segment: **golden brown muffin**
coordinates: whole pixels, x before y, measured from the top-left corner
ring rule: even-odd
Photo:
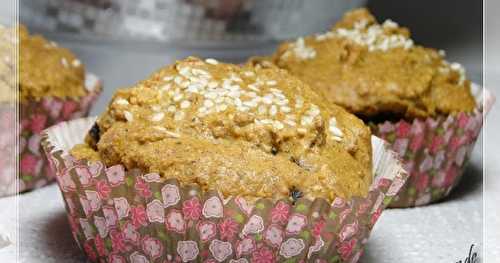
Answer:
[[[16,37],[14,28],[8,28],[0,25],[0,102],[13,102],[15,98],[15,91],[16,85],[15,86],[16,77],[15,79],[16,67],[15,55],[16,49]]]
[[[370,131],[360,120],[340,107],[327,103],[302,82],[276,67],[266,67],[240,66],[220,63],[212,59],[202,60],[191,57],[160,70],[147,79],[130,88],[118,90],[107,109],[89,133],[86,144],[75,147],[71,153],[77,158],[98,159],[109,165],[123,164],[127,169],[139,168],[147,172],[155,172],[166,178],[177,178],[182,184],[199,184],[204,190],[217,189],[227,196],[264,197],[277,199],[287,197],[290,193],[299,191],[307,198],[323,197],[331,200],[335,197],[365,196],[372,179]]]
[[[364,118],[387,117],[408,119],[471,111],[477,106],[470,90],[470,81],[466,79],[464,69],[457,63],[449,64],[444,58],[444,54],[433,49],[415,45],[411,39],[409,31],[390,20],[379,25],[367,9],[358,9],[347,13],[341,21],[330,31],[324,34],[300,38],[296,41],[282,44],[271,59],[276,64],[301,79],[332,102],[340,105],[359,116]]]
[[[78,98],[87,94],[85,87],[85,70],[83,65],[75,56],[72,52],[64,48],[60,47],[55,43],[47,40],[43,37],[38,35],[30,35],[27,29],[23,25],[19,29],[20,48],[19,53],[20,71],[19,69],[20,92],[21,101],[32,100],[36,101],[45,96],[51,96],[61,98]]]

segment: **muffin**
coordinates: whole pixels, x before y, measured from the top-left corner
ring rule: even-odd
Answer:
[[[370,137],[370,129],[360,120],[336,105],[326,103],[304,83],[275,67],[239,66],[190,57],[162,69],[132,87],[118,90],[106,110],[97,120],[90,118],[65,122],[47,130],[42,143],[47,154],[57,171],[57,178],[67,209],[73,236],[90,260],[96,262],[141,262],[145,260],[160,262],[235,262],[278,262],[334,258],[340,262],[355,262],[360,258],[366,238],[383,209],[404,183],[407,176],[392,152],[386,150],[381,141]]]
[[[85,68],[72,52],[38,35],[30,35],[28,31],[23,25],[10,31],[18,33],[18,41],[14,41],[14,45],[19,44],[19,52],[18,61],[19,93],[18,100],[20,112],[19,121],[20,125],[19,144],[19,192],[42,186],[53,180],[54,176],[48,165],[40,147],[41,133],[43,129],[59,122],[86,116],[92,103],[100,91],[99,83],[96,77],[85,72]],[[15,193],[16,178],[12,173],[4,178],[1,187],[0,195],[5,195]],[[14,131],[14,125],[6,131]]]
[[[334,104],[327,104],[299,80],[292,78],[285,72],[276,68],[258,68],[203,61],[197,58],[190,57],[163,69],[133,87],[117,91],[105,113],[99,117],[96,125],[87,138],[87,144],[78,146],[71,153],[76,157],[101,161],[108,166],[122,164],[128,169],[138,168],[165,177],[174,177],[184,184],[199,184],[203,190],[219,189],[225,197],[239,195],[247,197],[279,199],[289,196],[291,192],[296,191],[311,199],[318,197],[332,200],[336,197],[365,196],[372,178],[370,130],[357,118]]]
[[[417,186],[408,185],[408,196],[401,197],[397,206],[422,205],[443,198],[457,182],[469,154],[481,128],[481,104],[478,94],[473,94],[471,82],[466,77],[464,68],[460,64],[446,62],[444,51],[440,51],[415,44],[411,38],[409,30],[390,20],[379,24],[367,9],[357,9],[346,14],[329,32],[301,38],[295,41],[282,44],[271,58],[264,58],[259,60],[271,62],[302,80],[331,103],[340,105],[372,125],[374,134],[386,139],[394,145],[394,149],[402,155]],[[423,170],[420,162],[427,162]],[[438,159],[430,167],[429,162]],[[416,179],[422,176],[426,179]],[[445,180],[442,176],[451,178]]]

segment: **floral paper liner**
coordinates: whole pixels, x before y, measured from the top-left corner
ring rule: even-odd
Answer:
[[[366,198],[357,197],[347,200],[336,198],[331,204],[324,199],[308,200],[303,198],[294,203],[286,199],[275,201],[264,199],[251,203],[240,197],[225,199],[215,191],[202,192],[197,186],[181,186],[176,179],[163,179],[157,174],[152,173],[146,174],[138,170],[126,171],[122,165],[107,167],[102,163],[73,159],[68,152],[72,146],[83,141],[85,133],[96,119],[87,118],[62,123],[47,130],[42,143],[50,161],[56,169],[57,179],[65,204],[73,236],[78,245],[92,262],[132,262],[136,263],[155,262],[322,262],[357,262],[361,256],[371,230],[383,210],[406,181],[407,175],[392,151],[388,150],[381,140],[374,137],[372,141],[374,149],[374,181]]]
[[[472,113],[459,113],[455,115],[443,116],[435,118],[428,118],[423,120],[417,119],[411,122],[406,121],[392,122],[388,121],[377,125],[371,125],[374,135],[386,140],[394,151],[400,155],[405,169],[410,175],[408,181],[391,203],[389,207],[409,207],[426,205],[441,200],[447,196],[455,186],[459,183],[478,137],[482,128],[483,118],[495,102],[495,98],[488,90],[484,90],[474,84],[472,90],[475,95],[478,106]]]
[[[89,94],[77,100],[71,99],[64,99],[53,97],[47,97],[43,98],[39,101],[31,101],[19,104],[19,134],[15,134],[15,105],[4,105],[0,106],[0,161],[0,197],[14,194],[41,187],[55,180],[55,175],[49,166],[45,156],[40,145],[43,130],[51,126],[60,122],[87,116],[91,106],[97,98],[101,90],[101,85],[97,77],[92,74],[87,74],[86,79],[86,86],[89,91]],[[17,156],[19,157],[19,163],[18,176],[15,171],[16,160],[16,136],[19,140]]]

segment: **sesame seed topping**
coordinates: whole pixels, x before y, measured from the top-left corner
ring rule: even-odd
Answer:
[[[63,57],[61,60],[61,64],[66,68],[68,68],[69,67],[67,59]]]
[[[153,115],[151,118],[152,121],[154,122],[158,122],[162,120],[164,118],[165,114],[163,112],[159,112],[154,114]]]
[[[209,64],[216,65],[218,64],[218,61],[212,58],[208,58],[204,61]]]
[[[76,59],[72,61],[72,66],[75,67],[80,67],[81,65],[81,61],[77,59]]]
[[[129,122],[132,122],[134,118],[132,113],[128,111],[124,111],[124,115],[125,119]]]
[[[190,101],[185,100],[183,101],[182,101],[180,105],[181,109],[185,109],[191,106],[189,105],[191,104]]]
[[[114,100],[114,103],[120,105],[129,105],[129,101],[125,99],[121,98],[118,98]]]

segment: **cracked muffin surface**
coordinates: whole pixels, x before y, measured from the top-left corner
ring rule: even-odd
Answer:
[[[370,130],[361,120],[337,106],[326,102],[304,83],[277,67],[241,66],[222,63],[215,60],[190,57],[164,68],[130,88],[120,89],[116,92],[106,111],[101,115],[87,136],[85,144],[75,146],[71,153],[78,159],[102,160],[108,166],[122,164],[128,169],[138,168],[149,173],[158,173],[165,178],[176,178],[183,184],[197,184],[204,190],[213,189],[218,190],[225,196],[242,196],[250,198],[284,198],[299,193],[309,199],[320,197],[332,200],[336,197],[365,196],[372,179]]]
[[[459,112],[471,112],[477,105],[470,91],[471,83],[466,79],[464,67],[457,63],[447,63],[444,52],[414,44],[407,29],[399,26],[389,19],[380,25],[367,9],[358,9],[347,13],[329,32],[297,39],[296,41],[282,44],[270,60],[281,68],[285,69],[308,84],[319,93],[324,95],[328,100],[342,106],[364,119],[377,118],[402,118],[409,119],[431,117]]]

